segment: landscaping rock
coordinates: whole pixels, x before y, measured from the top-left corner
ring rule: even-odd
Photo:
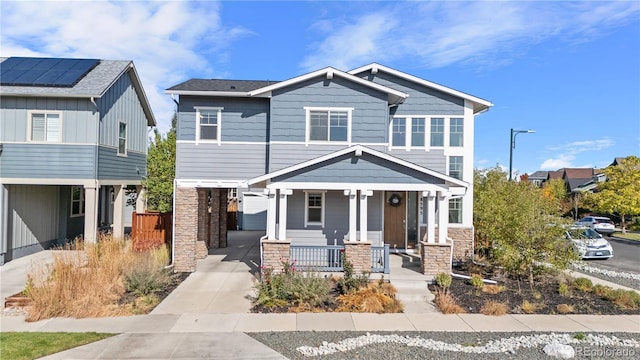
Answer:
[[[575,358],[575,351],[572,346],[557,343],[546,344],[543,350],[548,356],[566,359]]]

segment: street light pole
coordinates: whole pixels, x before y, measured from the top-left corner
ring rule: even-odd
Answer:
[[[517,135],[517,134],[524,133],[535,133],[535,131],[533,130],[514,130],[512,127],[510,130],[510,150],[509,171],[509,181],[513,180],[512,179],[513,154],[513,149],[515,149],[515,139]]]

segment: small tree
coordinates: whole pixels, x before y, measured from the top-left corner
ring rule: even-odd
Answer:
[[[587,196],[585,200],[593,211],[605,214],[618,214],[621,218],[622,233],[626,232],[625,216],[640,214],[640,158],[636,156],[628,156],[617,164],[608,167],[603,170],[607,180],[598,184],[596,192]]]
[[[543,190],[528,182],[513,182],[507,180],[507,174],[496,167],[483,174],[476,173],[474,188],[474,224],[478,238],[491,240],[493,261],[518,279],[527,278],[532,289],[536,270],[548,267],[558,269],[565,269],[571,261],[577,259],[577,255],[563,235],[566,221],[559,216],[560,211],[555,200],[544,195]]]
[[[154,210],[162,212],[168,212],[172,211],[173,201],[173,186],[175,175],[176,149],[176,115],[173,116],[171,128],[164,137],[158,129],[154,129],[154,137],[148,151],[147,164],[147,176],[143,181],[143,186],[146,192],[147,206],[150,210]]]

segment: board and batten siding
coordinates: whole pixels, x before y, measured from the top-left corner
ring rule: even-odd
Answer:
[[[1,178],[31,178],[54,179],[90,179],[95,177],[96,146],[86,145],[54,144],[48,143],[8,143],[3,145],[3,150],[0,159],[0,167],[2,171]]]
[[[3,250],[6,252],[11,249],[16,249],[35,246],[34,252],[48,247],[52,241],[57,240],[59,235],[59,208],[60,188],[56,186],[10,185],[6,185],[8,189],[8,208],[9,212],[8,227],[8,233],[11,240]]]
[[[28,133],[29,111],[57,111],[61,113],[62,131],[62,143],[95,144],[97,133],[96,129],[98,116],[94,105],[87,99],[61,98],[23,97],[3,96],[0,99],[0,142],[28,142],[30,137]]]
[[[117,148],[102,146],[98,146],[98,179],[111,179],[134,180],[140,180],[146,176],[146,169],[147,165],[146,156],[144,153],[129,151],[126,156],[117,156]]]
[[[352,117],[352,142],[358,142],[381,143],[385,142],[388,122],[387,94],[336,76],[331,81],[321,76],[280,89],[273,91],[271,101],[271,116],[270,137],[271,141],[306,141],[306,116],[305,107],[340,107],[353,108]]]
[[[139,152],[146,153],[147,149],[147,137],[148,123],[139,98],[130,77],[129,72],[127,72],[121,76],[97,102],[101,114],[100,125],[100,144],[114,147],[118,147],[119,123],[121,122],[126,123],[127,135],[127,149]]]
[[[223,98],[192,96],[181,96],[179,108],[177,131],[177,139],[185,141],[196,141],[196,107],[204,107],[223,108],[221,119],[221,142],[229,141],[236,142],[259,142],[264,143],[268,141],[269,98]]]
[[[265,174],[266,162],[266,151],[267,145],[258,143],[254,144],[221,144],[201,143],[197,144],[188,142],[187,143],[179,142],[177,146],[176,179],[232,180],[245,180]]]

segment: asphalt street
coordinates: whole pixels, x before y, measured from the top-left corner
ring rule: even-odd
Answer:
[[[618,271],[633,272],[640,273],[640,241],[635,243],[631,243],[628,241],[622,241],[611,237],[607,237],[613,248],[614,252],[614,256],[607,260],[591,260],[587,263],[594,263],[611,270]]]

